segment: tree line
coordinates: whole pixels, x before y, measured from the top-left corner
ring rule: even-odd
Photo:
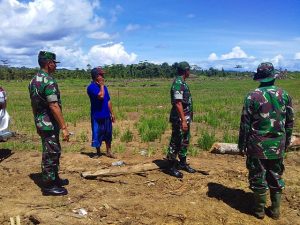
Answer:
[[[128,65],[120,64],[107,65],[103,66],[103,67],[106,72],[107,77],[114,78],[125,78],[123,79],[132,78],[169,78],[173,77],[177,75],[177,62],[171,65],[167,64],[169,63],[156,64],[145,61],[137,64],[132,64]],[[4,65],[0,65],[0,80],[28,80],[32,78],[39,68],[15,67],[11,67],[8,65],[2,64]],[[216,69],[212,67],[208,69],[203,69],[200,67],[192,64],[191,69],[191,74],[196,76],[219,77],[251,77],[252,73],[250,72],[234,69],[230,71]],[[86,69],[81,69],[77,68],[72,70],[68,69],[58,69],[55,73],[55,78],[60,79],[75,78],[90,79],[90,74],[91,66],[88,64]]]

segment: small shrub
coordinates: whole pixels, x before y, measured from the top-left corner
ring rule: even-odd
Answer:
[[[163,146],[163,150],[162,148],[163,152],[164,153],[162,154],[167,155],[169,146]]]
[[[156,149],[153,147],[149,147],[147,152],[148,154],[147,153],[148,157],[149,157],[153,156],[156,152]]]
[[[215,128],[217,128],[219,126],[219,122],[217,118],[217,115],[214,113],[210,113],[204,116],[205,123],[206,122],[211,126]]]
[[[190,146],[188,149],[188,155],[193,156],[197,156],[199,153],[199,149],[193,146]]]
[[[130,142],[131,142],[133,138],[133,133],[128,129],[126,129],[126,130],[121,137],[121,142],[127,142],[125,143]]]
[[[119,153],[124,153],[125,151],[125,146],[121,144],[118,145],[118,146],[114,148],[114,152]]]
[[[112,133],[114,139],[115,139],[120,135],[120,131],[119,127],[114,127]]]
[[[238,138],[234,135],[228,133],[230,132],[225,131],[224,136],[223,134],[223,139],[225,143],[236,143],[238,142]]]
[[[80,138],[81,142],[87,142],[89,139],[87,133],[87,131],[82,131],[80,134]]]
[[[209,150],[214,142],[216,141],[215,135],[214,131],[213,133],[209,133],[208,131],[203,131],[205,132],[202,132],[201,136],[198,140],[198,145],[201,149],[205,150]]]
[[[120,110],[116,111],[116,115],[115,115],[117,120],[125,120],[126,119],[126,115],[123,110],[118,111]]]
[[[162,134],[165,130],[168,124],[166,119],[164,117],[160,116],[156,116],[148,118],[142,117],[137,125],[138,130],[140,135],[143,142],[149,142],[153,141],[158,138],[160,138]]]

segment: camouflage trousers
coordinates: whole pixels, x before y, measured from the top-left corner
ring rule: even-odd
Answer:
[[[61,153],[61,146],[59,140],[59,131],[44,131],[39,135],[41,135],[43,152],[42,153],[42,161],[41,165],[42,171],[42,178],[44,182],[49,182],[54,181],[58,173],[59,169],[59,161]]]
[[[185,132],[182,131],[180,121],[177,122],[173,122],[172,125],[172,133],[170,143],[168,148],[168,152],[167,157],[169,160],[175,160],[178,154],[179,158],[187,157],[187,152],[190,140],[190,123],[188,123],[188,130]]]
[[[284,158],[268,160],[270,159],[260,159],[249,156],[248,156],[246,161],[246,165],[249,172],[248,178],[250,186],[250,189],[254,191],[265,190],[269,189],[276,191],[282,190],[285,186],[285,185],[284,181],[282,177],[284,170],[283,159]]]

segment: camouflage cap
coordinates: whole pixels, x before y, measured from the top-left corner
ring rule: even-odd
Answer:
[[[100,67],[96,67],[91,70],[91,76],[93,80],[99,75],[104,76],[105,72],[102,67],[98,66]]]
[[[190,66],[188,62],[184,61],[179,63],[178,62],[177,68],[178,72],[183,72],[190,69]]]
[[[258,72],[254,73],[253,81],[254,80],[261,82],[269,82],[275,79],[276,78],[276,74],[278,74],[278,71],[274,69],[274,67],[272,63],[268,62],[264,62],[260,64],[259,65],[257,69],[257,71]]]
[[[56,61],[56,54],[51,52],[45,51],[40,51],[38,57],[38,59],[52,60],[53,61],[56,63],[61,63],[58,61]]]

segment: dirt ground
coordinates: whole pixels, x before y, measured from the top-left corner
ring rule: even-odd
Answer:
[[[49,225],[64,224],[211,224],[300,224],[300,152],[290,152],[285,161],[286,170],[284,176],[286,184],[282,202],[282,218],[276,222],[268,217],[261,221],[252,216],[250,211],[252,200],[252,195],[247,183],[247,171],[244,165],[246,160],[242,156],[224,155],[218,155],[207,152],[203,152],[196,157],[189,158],[189,163],[199,171],[195,174],[184,173],[184,179],[177,179],[168,175],[165,171],[157,170],[147,172],[143,174],[133,174],[89,180],[81,177],[81,172],[112,167],[111,163],[121,159],[128,165],[151,162],[157,159],[162,159],[163,155],[156,155],[149,157],[138,154],[133,155],[129,153],[117,154],[117,159],[110,159],[105,156],[95,159],[90,157],[92,152],[87,151],[80,153],[63,153],[61,160],[61,177],[70,179],[70,183],[67,187],[69,194],[65,196],[54,197],[50,196],[43,196],[40,189],[40,170],[41,152],[25,152],[6,149],[0,149],[0,174],[1,178],[0,189],[0,224],[10,224],[10,217],[20,216],[22,225],[27,224],[45,224]],[[88,213],[84,216],[79,216],[78,209],[83,209]]]

